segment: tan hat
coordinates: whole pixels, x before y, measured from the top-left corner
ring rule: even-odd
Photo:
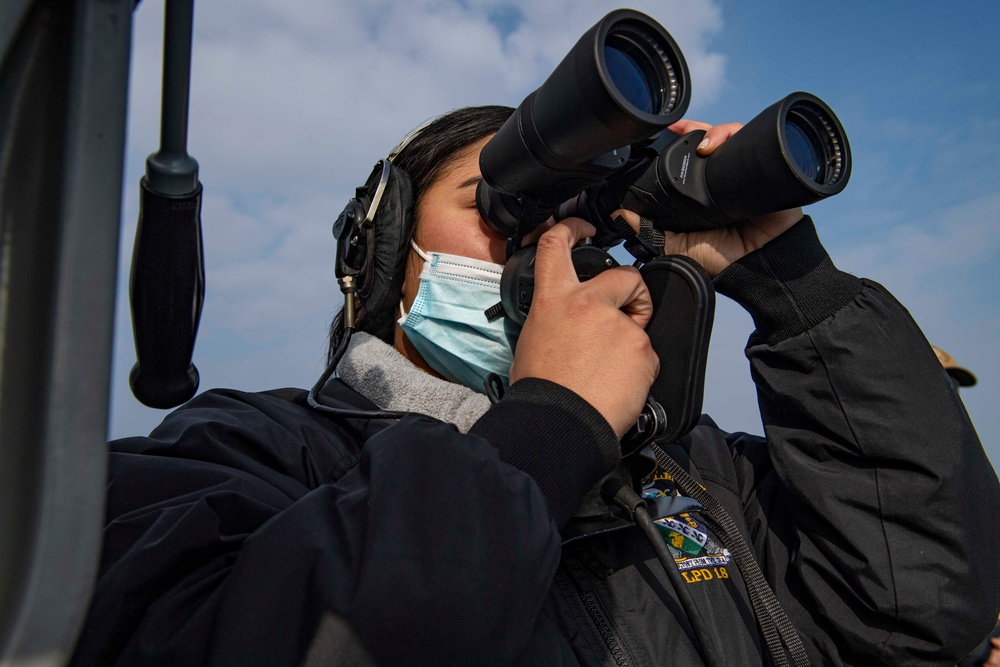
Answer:
[[[940,347],[931,345],[938,359],[949,375],[953,377],[961,387],[974,386],[977,382],[977,378],[971,371],[959,365],[950,354]]]

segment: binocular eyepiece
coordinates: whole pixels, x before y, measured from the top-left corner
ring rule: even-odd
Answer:
[[[622,9],[610,13],[584,34],[540,88],[530,94],[484,148],[479,161],[483,179],[476,194],[480,213],[495,232],[518,239],[551,215],[584,217],[599,229],[594,241],[607,246],[618,240],[610,221],[613,211],[624,207],[652,220],[657,228],[674,231],[691,231],[738,223],[757,215],[806,205],[842,191],[850,177],[851,159],[846,134],[835,114],[822,100],[808,93],[793,93],[765,110],[706,158],[695,152],[704,133],[699,131],[681,137],[666,129],[684,116],[690,101],[690,74],[685,60],[672,36],[660,24],[638,11]]]

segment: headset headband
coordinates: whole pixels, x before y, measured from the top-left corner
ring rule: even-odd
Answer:
[[[395,159],[420,133],[441,116],[439,115],[428,119],[405,135],[402,139],[392,150],[387,157],[387,161],[394,164]]]

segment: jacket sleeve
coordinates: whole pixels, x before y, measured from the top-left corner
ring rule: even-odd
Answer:
[[[516,385],[467,435],[428,417],[412,416],[380,429],[360,446],[351,425],[332,421],[299,405],[261,394],[209,392],[168,417],[150,436],[113,443],[103,561],[94,599],[73,663],[80,665],[299,665],[305,656],[334,665],[363,658],[381,664],[469,664],[488,654],[499,663],[511,661],[527,643],[559,560],[559,525],[569,518],[565,511],[617,461],[617,444],[610,426],[578,396],[542,380]],[[544,452],[553,445],[572,454],[558,462]]]
[[[910,314],[880,285],[837,271],[821,246],[808,217],[784,235],[729,268],[717,278],[717,288],[746,306],[757,326],[747,346],[767,441],[739,435],[732,441],[747,521],[761,563],[802,637],[815,664],[954,664],[988,633],[1000,607],[1000,527],[995,518],[1000,507],[1000,487],[957,392]]]

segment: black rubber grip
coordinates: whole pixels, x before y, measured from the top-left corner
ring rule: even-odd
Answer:
[[[167,196],[151,191],[144,177],[141,183],[140,210],[132,261],[130,283],[130,299],[137,360],[128,378],[134,397],[147,406],[162,409],[173,408],[190,399],[199,386],[199,373],[191,361],[204,298],[204,262],[200,214],[202,190],[199,182],[196,192],[183,196]]]

